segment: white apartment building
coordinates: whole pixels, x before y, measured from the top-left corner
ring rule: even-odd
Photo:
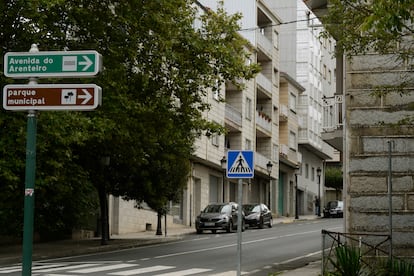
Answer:
[[[277,214],[277,194],[279,163],[279,73],[278,48],[278,26],[281,20],[270,11],[263,1],[249,0],[240,5],[240,1],[234,0],[224,1],[226,11],[230,14],[237,12],[244,14],[241,24],[240,34],[248,40],[254,50],[251,59],[245,62],[256,62],[261,65],[262,70],[255,79],[245,83],[245,87],[242,91],[229,83],[222,87],[219,93],[212,93],[207,100],[212,106],[211,110],[205,114],[206,118],[213,120],[225,126],[228,134],[220,136],[214,135],[202,137],[196,142],[196,152],[192,162],[192,171],[187,188],[184,192],[183,199],[180,209],[182,210],[182,223],[190,225],[194,222],[195,218],[206,205],[212,202],[238,201],[237,179],[228,179],[224,176],[225,172],[222,166],[228,150],[254,150],[255,175],[253,179],[244,179],[243,184],[243,202],[264,202]],[[217,0],[199,1],[205,6],[213,10],[217,8]]]
[[[279,14],[286,16],[285,9],[272,2],[297,2],[292,0],[284,1],[246,0],[225,0],[224,7],[229,14],[238,12],[242,14],[240,35],[246,38],[252,51],[251,59],[245,62],[258,62],[263,70],[255,78],[245,83],[245,88],[240,90],[230,83],[223,85],[218,93],[211,92],[205,100],[211,105],[211,109],[204,114],[206,118],[225,126],[227,131],[226,135],[214,135],[204,136],[197,140],[195,146],[195,153],[191,161],[192,169],[180,203],[171,207],[171,214],[168,218],[169,223],[176,222],[193,227],[196,217],[205,206],[212,202],[238,201],[237,179],[226,179],[225,174],[227,150],[254,150],[254,179],[243,179],[243,203],[261,202],[267,204],[275,216],[291,216],[315,212],[314,200],[319,190],[323,196],[323,183],[318,183],[317,168],[323,171],[324,160],[332,157],[332,149],[321,140],[323,108],[322,99],[330,96],[331,91],[326,88],[327,84],[334,84],[333,74],[334,66],[328,62],[329,43],[325,45],[318,40],[319,27],[309,27],[305,21],[292,24],[282,23],[306,18],[306,12],[293,5],[289,11],[293,18],[287,17],[282,20]],[[122,233],[127,228],[124,224],[138,223],[139,229],[145,229],[146,224],[156,225],[156,214],[142,216],[136,209],[135,216],[131,214],[127,222],[119,223],[123,218],[114,219],[121,228],[111,233]],[[110,201],[113,210],[123,213],[125,202]],[[201,4],[213,10],[217,8],[217,0],[202,0]],[[330,80],[328,71],[332,74]],[[283,29],[289,27],[288,31]]]
[[[230,83],[224,84],[218,92],[212,92],[204,99],[211,105],[211,109],[203,115],[207,118],[224,126],[227,131],[226,135],[210,135],[199,138],[195,145],[195,153],[191,161],[192,169],[180,203],[172,206],[170,214],[167,218],[168,225],[173,225],[173,221],[193,227],[196,217],[205,206],[212,202],[238,201],[238,179],[229,179],[225,177],[226,156],[228,150],[254,150],[254,178],[243,180],[243,203],[252,202],[259,202],[266,203],[271,209],[275,215],[288,215],[293,214],[293,170],[298,164],[298,156],[289,154],[289,158],[284,158],[291,161],[290,174],[285,176],[282,182],[279,178],[279,154],[280,150],[279,135],[279,74],[280,70],[279,65],[278,40],[280,20],[261,0],[245,0],[241,6],[239,0],[225,0],[226,11],[230,14],[240,11],[243,15],[241,26],[240,35],[246,38],[252,51],[251,59],[245,62],[258,62],[263,70],[252,80],[245,83],[245,88],[240,90]],[[126,202],[117,198],[110,197],[109,201],[110,217],[110,234],[116,234],[144,230],[150,227],[155,228],[157,215],[149,210],[137,210],[132,202]],[[201,4],[213,10],[217,8],[217,0],[203,0]]]
[[[324,39],[319,36],[323,27],[316,17],[312,14],[302,0],[283,0],[273,1],[267,0],[269,7],[274,11],[278,13],[284,23],[280,27],[280,66],[282,70],[292,77],[305,89],[298,97],[297,112],[299,123],[298,150],[302,157],[300,169],[298,173],[298,208],[299,215],[317,213],[315,203],[318,198],[322,207],[324,203],[324,183],[325,161],[334,157],[334,149],[322,140],[324,121],[332,119],[326,117],[331,114],[324,111],[324,100],[332,98],[335,92],[335,73],[336,63],[332,55],[334,48],[334,39]]]

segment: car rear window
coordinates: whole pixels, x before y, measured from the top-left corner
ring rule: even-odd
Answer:
[[[231,211],[231,206],[229,205],[208,205],[204,210],[203,212],[206,213],[230,213]]]

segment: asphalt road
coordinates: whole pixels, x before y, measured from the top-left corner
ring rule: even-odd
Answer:
[[[237,233],[230,233],[220,232],[213,234],[206,232],[202,234],[191,234],[186,236],[184,240],[172,243],[155,245],[111,252],[35,262],[32,275],[66,276],[83,275],[91,276],[104,275],[142,275],[146,276],[153,275],[173,276],[196,275],[218,275],[216,276],[236,275],[238,262],[237,253]],[[243,275],[266,275],[270,272],[275,272],[302,266],[309,261],[320,259],[321,241],[321,230],[342,231],[342,219],[321,219],[309,221],[300,221],[288,224],[277,224],[273,228],[257,229],[248,229],[242,233],[242,245],[241,249],[242,255],[241,270]],[[7,275],[20,275],[21,272],[13,272],[11,269]]]

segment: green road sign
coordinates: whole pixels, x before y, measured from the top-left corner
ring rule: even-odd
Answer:
[[[57,51],[33,53],[25,52],[9,52],[4,55],[4,72],[5,76],[13,78],[46,77],[86,77],[95,76],[101,69],[102,65],[101,56],[98,52],[91,50],[85,51]]]

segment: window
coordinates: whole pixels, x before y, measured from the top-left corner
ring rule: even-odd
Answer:
[[[220,182],[219,177],[218,177],[211,175],[210,174],[209,181],[209,202],[218,202],[219,194],[219,184]]]
[[[289,134],[289,147],[292,149],[296,150],[297,146],[296,147],[297,143],[296,138],[296,133],[292,131],[290,131]]]
[[[219,135],[217,134],[212,134],[211,139],[212,146],[213,145],[217,147],[219,146]]]
[[[308,180],[309,176],[309,164],[306,164],[305,167],[305,178],[307,178]]]
[[[221,99],[220,86],[218,80],[216,80],[216,85],[214,86],[216,86],[214,90],[213,91],[213,99],[217,100],[215,101],[220,101]]]
[[[279,36],[278,32],[275,31],[274,34],[274,39],[273,43],[276,49],[277,48],[278,50],[279,46]]]
[[[246,98],[246,100],[245,115],[246,119],[251,120],[252,118],[252,100],[250,98]]]
[[[291,111],[296,112],[296,110],[297,98],[295,94],[291,93],[290,92],[289,106]]]
[[[231,148],[230,144],[230,140],[228,136],[225,136],[224,143],[225,143],[224,146],[225,149],[230,149]]]
[[[245,139],[245,150],[251,150],[251,140],[247,139]]]
[[[315,169],[316,168],[312,167],[311,172],[311,181],[314,181],[315,179]]]
[[[274,160],[274,158],[278,156],[279,154],[279,146],[277,144],[273,144],[273,155],[271,159]]]

